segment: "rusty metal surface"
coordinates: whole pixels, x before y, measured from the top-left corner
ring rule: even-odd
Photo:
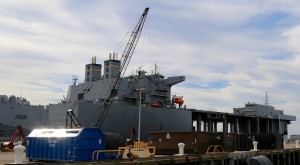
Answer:
[[[149,133],[148,135],[150,144],[156,147],[158,155],[159,154],[173,154],[178,153],[178,143],[185,143],[184,152],[189,154],[194,153],[203,153],[203,151],[206,151],[209,146],[210,137],[208,133],[203,132],[160,132],[158,133]],[[170,137],[171,138],[166,138],[168,133],[169,133]]]
[[[184,152],[188,154],[204,154],[207,150],[210,145],[221,145],[224,149],[225,152],[241,151],[250,150],[253,148],[253,140],[258,141],[258,149],[282,149],[283,145],[282,144],[282,134],[245,134],[223,133],[222,132],[218,133],[198,132],[192,131],[194,132],[160,132],[148,133],[149,141],[150,144],[156,147],[157,154],[177,154],[179,151],[178,147],[178,143],[185,143]]]

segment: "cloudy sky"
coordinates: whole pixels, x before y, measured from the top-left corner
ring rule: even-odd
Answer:
[[[266,91],[269,95],[269,103],[279,109],[283,109],[285,114],[296,115],[299,120],[300,100],[300,2],[289,0],[259,0],[247,1],[230,0],[226,1],[212,0],[208,1],[204,0],[199,1],[193,0],[186,1],[174,0],[170,1],[152,0],[121,0],[117,1],[105,0],[53,0],[49,1],[31,0],[1,0],[0,5],[0,95],[11,95],[22,96],[30,100],[32,104],[46,104],[59,102],[67,92],[68,85],[72,83],[72,75],[77,75],[81,83],[84,79],[84,65],[90,63],[93,56],[97,56],[97,62],[101,63],[108,58],[108,53],[115,52],[122,53],[122,49],[116,49],[126,34],[139,18],[145,7],[150,7],[149,12],[140,41],[127,70],[127,74],[134,73],[139,66],[151,73],[156,62],[160,73],[167,77],[186,75],[186,81],[173,87],[173,94],[184,96],[185,104],[190,108],[231,112],[233,107],[243,107],[244,103],[249,101],[263,104]],[[300,134],[300,122],[296,121],[290,127],[290,134]]]

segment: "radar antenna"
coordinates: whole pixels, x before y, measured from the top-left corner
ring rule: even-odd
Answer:
[[[78,76],[76,75],[72,75],[73,84],[76,85],[78,78]]]

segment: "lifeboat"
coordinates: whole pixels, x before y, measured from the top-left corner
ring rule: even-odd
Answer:
[[[185,102],[184,101],[181,97],[176,97],[175,99],[175,103],[176,103],[180,105],[181,105]]]

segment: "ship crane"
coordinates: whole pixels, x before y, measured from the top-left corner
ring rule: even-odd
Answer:
[[[106,96],[100,109],[97,115],[96,121],[94,125],[96,127],[101,127],[105,119],[111,105],[117,93],[117,90],[119,86],[121,77],[123,77],[126,71],[126,70],[131,58],[137,44],[143,28],[144,24],[149,8],[145,8],[143,13],[139,20],[135,26],[132,32],[125,49],[124,50],[121,59],[121,63],[119,71],[116,74],[116,78],[112,79],[112,81],[107,91]]]

